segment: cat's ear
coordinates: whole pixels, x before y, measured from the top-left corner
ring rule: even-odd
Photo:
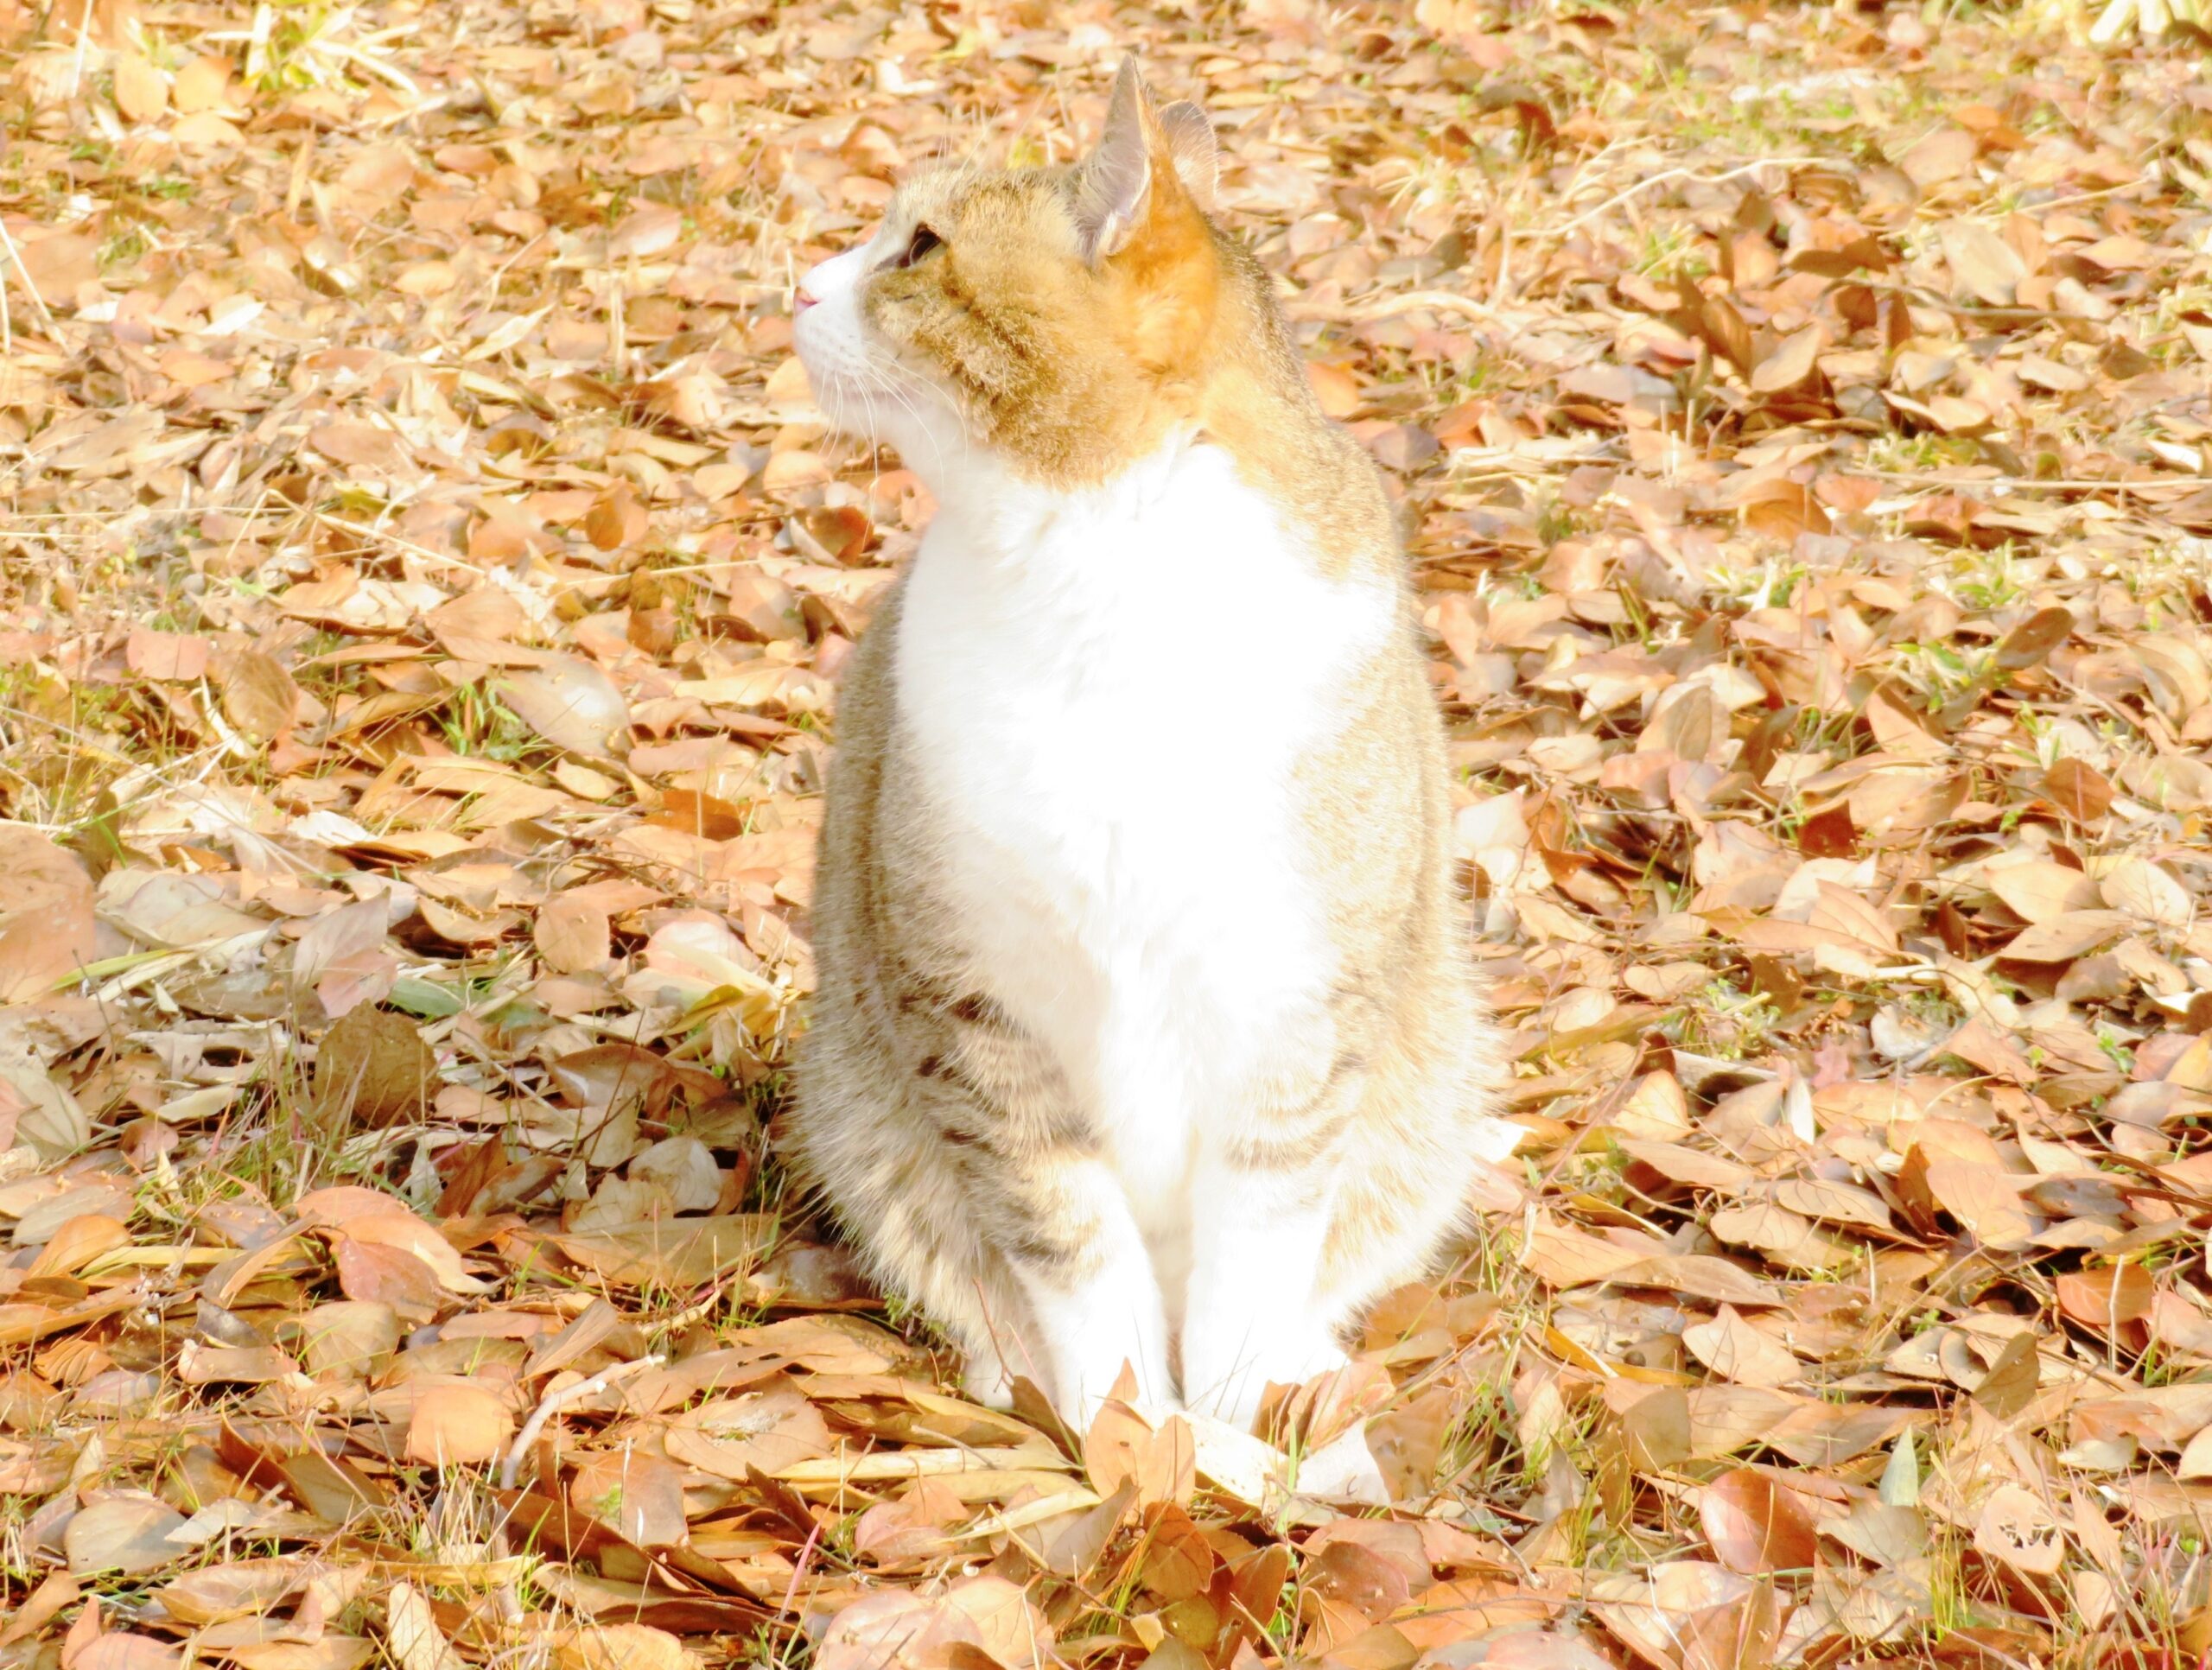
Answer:
[[[1154,118],[1141,78],[1134,58],[1124,59],[1116,79],[1105,125],[1096,148],[1081,166],[1077,179],[1076,220],[1084,255],[1094,265],[1120,251],[1143,220],[1151,199]]]
[[[1190,101],[1177,101],[1158,111],[1157,120],[1166,138],[1178,177],[1199,209],[1211,210],[1218,177],[1218,148],[1212,125],[1200,106]]]

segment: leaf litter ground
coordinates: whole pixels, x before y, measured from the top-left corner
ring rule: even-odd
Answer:
[[[0,0],[9,143],[0,156],[0,1662],[43,1670],[760,1665],[1535,1667],[2195,1662],[2212,1641],[2212,90],[2187,39],[2098,54],[2037,10],[1408,4],[709,6],[683,0],[335,8]],[[827,438],[788,351],[791,276],[871,223],[900,169],[948,154],[1063,160],[1095,125],[1122,49],[1221,124],[1225,213],[1279,273],[1323,403],[1375,452],[1402,501],[1460,781],[1455,829],[1496,1001],[1512,1035],[1520,1152],[1485,1176],[1459,1260],[1381,1306],[1351,1375],[1283,1395],[1266,1440],[1110,1406],[1090,1433],[971,1406],[923,1326],[870,1293],[778,1176],[768,1133],[809,984],[808,876],[839,668],[930,507],[905,469]],[[1156,626],[1191,656],[1237,656],[1240,621],[1187,619],[1163,595]]]

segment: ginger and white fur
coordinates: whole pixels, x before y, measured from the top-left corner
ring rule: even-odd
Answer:
[[[893,442],[939,501],[918,554],[879,610],[844,689],[815,903],[821,985],[790,1121],[790,1147],[887,1284],[910,1295],[968,1351],[971,1387],[996,1401],[1027,1375],[1080,1426],[1128,1367],[1141,1399],[1250,1422],[1269,1383],[1295,1384],[1344,1362],[1344,1332],[1368,1302],[1425,1270],[1460,1216],[1496,1070],[1450,870],[1444,752],[1389,507],[1372,465],[1314,406],[1262,270],[1205,213],[1216,167],[1211,130],[1194,105],[1157,109],[1125,65],[1097,152],[1071,170],[932,171],[905,185],[872,239],[804,278],[796,344],[824,405],[842,425]]]

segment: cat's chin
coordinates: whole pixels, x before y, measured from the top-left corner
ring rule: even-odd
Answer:
[[[884,396],[874,395],[873,410],[862,410],[873,421],[865,424],[851,422],[855,415],[848,406],[844,422],[834,423],[837,432],[862,445],[889,447],[941,504],[950,497],[969,500],[999,477],[989,469],[989,454],[974,446],[955,422],[926,421],[903,409],[887,413]]]
[[[863,447],[888,446],[938,493],[944,476],[974,454],[963,427],[940,395],[901,371],[855,372],[832,354],[810,354],[802,342],[798,357],[806,368],[814,403],[836,436]]]
[[[869,419],[868,410],[857,388],[849,386],[835,378],[820,372],[809,365],[809,380],[813,403],[828,423],[830,433],[840,440],[867,445],[880,444],[888,440]]]

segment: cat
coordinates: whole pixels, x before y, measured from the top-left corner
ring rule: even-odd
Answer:
[[[1155,108],[1133,60],[1122,65],[1096,150],[1071,168],[927,170],[900,186],[868,243],[813,268],[798,287],[794,344],[832,423],[893,442],[938,501],[918,552],[880,604],[842,686],[812,911],[819,980],[787,1127],[797,1172],[824,1195],[881,1282],[909,1297],[967,1351],[971,1394],[1002,1406],[1024,1375],[1080,1431],[1127,1369],[1145,1404],[1192,1408],[1249,1428],[1269,1382],[1296,1384],[1346,1363],[1340,1332],[1379,1294],[1423,1273],[1461,1216],[1500,1070],[1452,874],[1445,749],[1390,506],[1374,464],[1318,407],[1262,265],[1210,217],[1218,156],[1207,117],[1188,102]]]

